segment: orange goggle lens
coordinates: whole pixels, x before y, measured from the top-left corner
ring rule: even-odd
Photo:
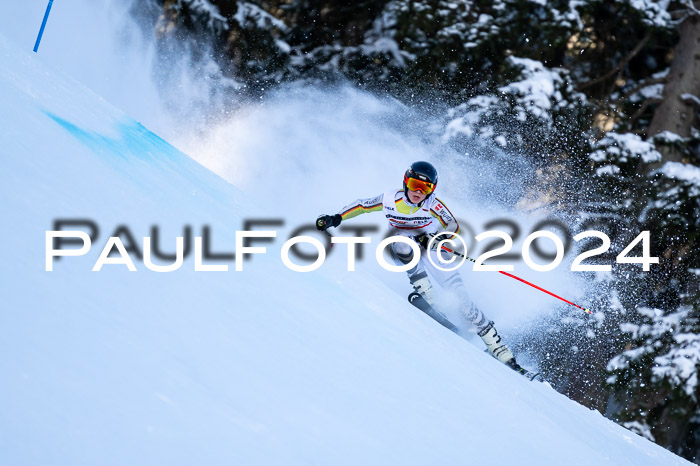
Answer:
[[[414,178],[405,177],[404,181],[408,189],[412,191],[419,191],[424,194],[428,195],[432,193],[435,187],[436,186],[432,183]]]

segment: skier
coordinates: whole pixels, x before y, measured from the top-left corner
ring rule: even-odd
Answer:
[[[464,286],[461,276],[457,270],[443,271],[436,268],[428,259],[428,255],[432,255],[434,263],[439,263],[437,255],[444,252],[435,250],[439,241],[459,232],[458,223],[445,204],[434,195],[438,179],[437,172],[433,165],[423,160],[412,164],[405,173],[403,181],[403,189],[393,190],[372,198],[360,199],[343,208],[338,214],[318,216],[316,225],[318,230],[324,231],[330,227],[338,227],[341,222],[365,213],[382,211],[388,220],[392,235],[408,236],[421,246],[421,259],[415,267],[407,271],[409,280],[414,289],[430,305],[425,310],[432,317],[453,331],[458,330],[438,312],[431,308],[435,303],[435,292],[430,280],[430,276],[441,286],[454,291],[460,299],[460,304],[467,318],[477,328],[477,333],[485,343],[489,352],[500,361],[517,371],[526,375],[531,374],[519,366],[510,350],[503,342],[494,325],[472,302]],[[391,256],[397,265],[404,265],[410,263],[413,256],[413,250],[407,243],[393,242],[390,247]],[[439,235],[435,241],[431,241],[435,235]]]

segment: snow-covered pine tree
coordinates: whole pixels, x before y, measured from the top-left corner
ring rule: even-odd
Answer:
[[[695,434],[700,426],[700,412],[698,378],[698,369],[700,365],[700,335],[698,331],[698,308],[680,306],[672,311],[642,307],[638,308],[637,324],[627,323],[621,329],[633,338],[628,348],[609,362],[608,370],[611,374],[607,381],[616,391],[616,397],[622,408],[616,415],[618,422],[634,427],[637,431],[686,458],[697,458],[700,448],[700,438]]]

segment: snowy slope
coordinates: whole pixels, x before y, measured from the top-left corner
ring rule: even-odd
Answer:
[[[340,260],[308,275],[287,271],[279,259],[280,240],[235,272],[195,272],[191,256],[177,272],[156,274],[137,261],[137,272],[128,272],[124,266],[108,265],[100,272],[90,272],[107,237],[119,225],[127,225],[139,240],[155,224],[161,228],[162,250],[171,251],[184,225],[211,226],[214,251],[233,251],[235,232],[253,212],[254,201],[67,76],[0,37],[0,152],[1,228],[0,385],[0,465],[86,464],[285,464],[488,464],[671,465],[688,463],[538,383],[530,383],[411,307],[404,296],[366,274],[344,272]],[[44,236],[57,218],[90,218],[100,225],[100,235],[88,256],[58,260],[52,273],[44,271]]]

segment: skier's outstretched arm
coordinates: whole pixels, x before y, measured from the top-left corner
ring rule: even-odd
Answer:
[[[316,222],[316,226],[318,230],[326,230],[327,228],[339,226],[342,221],[352,218],[364,213],[379,211],[383,210],[383,194],[370,198],[359,199],[344,207],[336,214],[332,215],[323,215],[319,216]]]

